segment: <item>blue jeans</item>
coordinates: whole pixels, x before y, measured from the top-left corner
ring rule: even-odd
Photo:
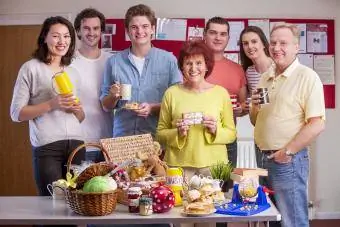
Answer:
[[[264,167],[268,169],[269,182],[276,194],[274,194],[277,206],[282,216],[282,227],[309,227],[308,213],[307,190],[307,183],[309,172],[309,163],[308,150],[305,148],[292,157],[291,162],[284,164],[278,163],[271,159],[269,159],[265,156],[263,160]]]
[[[66,177],[66,173],[67,169],[66,166],[69,156],[73,150],[84,143],[84,141],[76,140],[60,140],[38,147],[32,147],[32,155],[34,176],[37,187],[39,191],[39,196],[51,196],[47,189],[47,185],[52,183],[52,182]],[[75,155],[72,161],[73,164],[80,164],[85,158],[85,149],[83,148]],[[41,227],[45,226],[61,226],[59,225],[33,225]],[[76,227],[76,225],[64,225],[64,227]]]
[[[67,170],[66,166],[69,156],[75,148],[79,146],[84,143],[84,141],[76,140],[62,140],[54,142],[38,147],[32,147],[33,153],[32,151],[33,166],[34,176],[37,187],[39,191],[39,196],[51,196],[46,186],[54,181],[61,179],[65,179]],[[83,148],[73,157],[72,164],[81,164],[81,161],[85,160],[85,149]]]
[[[227,144],[226,143],[227,151],[228,159],[231,163],[234,168],[236,168],[237,164],[237,138],[234,142]]]
[[[103,153],[99,150],[88,150],[90,151],[86,151],[85,155],[86,157],[86,161],[92,161],[94,163],[104,162],[105,160]]]
[[[148,226],[155,227],[168,227],[171,225],[167,224],[113,224],[109,225],[87,225],[87,227],[135,227],[133,226],[140,227],[150,227]]]

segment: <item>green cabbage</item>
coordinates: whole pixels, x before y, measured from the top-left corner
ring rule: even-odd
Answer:
[[[83,189],[84,192],[94,192],[98,193],[101,192],[105,192],[109,191],[114,190],[117,188],[117,184],[116,183],[112,178],[105,176],[96,176],[92,178],[85,183]]]

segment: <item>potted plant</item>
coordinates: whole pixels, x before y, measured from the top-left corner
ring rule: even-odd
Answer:
[[[227,192],[232,186],[233,183],[231,179],[230,178],[231,173],[233,170],[233,168],[231,162],[226,163],[224,162],[219,162],[214,165],[210,167],[210,172],[213,179],[217,179],[221,180],[222,184],[222,186],[221,187],[223,192]]]

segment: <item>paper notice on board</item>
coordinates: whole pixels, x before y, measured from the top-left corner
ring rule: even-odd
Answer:
[[[225,57],[230,60],[238,64],[239,64],[239,54],[237,53],[225,53],[224,56]]]
[[[253,20],[248,20],[248,25],[251,26],[256,26],[260,28],[261,28],[261,29],[264,33],[268,41],[270,36],[269,19],[251,19]]]
[[[125,30],[125,41],[131,41],[127,32]]]
[[[239,46],[239,37],[242,30],[244,29],[245,25],[243,21],[229,21],[229,25],[230,29],[229,34],[229,41],[225,51],[239,51],[240,47]]]
[[[186,41],[187,21],[186,19],[177,19],[161,18],[157,18],[156,35],[156,39],[159,40],[180,41]]]
[[[314,57],[313,59],[313,54],[298,54],[298,58],[300,63],[312,69],[313,69],[314,65],[313,64]]]
[[[307,24],[307,52],[314,53],[326,53],[328,52],[328,48],[327,41],[328,43],[327,30],[327,24]]]
[[[104,33],[106,34],[110,34],[115,35],[116,33],[116,24],[107,24],[105,25],[105,29]]]
[[[270,32],[271,32],[273,28],[277,25],[283,24],[286,22],[284,21],[276,21],[274,22],[270,22]]]
[[[187,40],[203,40],[203,36],[204,28],[196,27],[188,27],[188,35]]]
[[[335,70],[334,65],[335,67],[335,62],[334,55],[314,55],[314,70],[316,71],[320,78],[323,84],[328,85],[336,84],[335,83]]]
[[[306,28],[306,24],[294,24],[298,27],[300,34],[299,51],[299,53],[306,53],[307,51],[307,38],[306,34],[307,34]]]

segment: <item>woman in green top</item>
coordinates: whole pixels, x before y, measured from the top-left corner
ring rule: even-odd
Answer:
[[[183,84],[178,84],[171,87],[166,91],[162,101],[158,126],[157,131],[157,139],[166,148],[165,160],[169,166],[178,166],[184,169],[186,177],[190,178],[194,174],[199,174],[210,175],[209,171],[209,167],[220,161],[227,161],[226,144],[235,140],[236,136],[236,131],[233,119],[233,113],[231,101],[228,93],[223,87],[208,83],[206,79],[212,71],[214,65],[213,54],[205,44],[201,41],[192,41],[184,44],[181,50],[178,62],[184,78]]]

